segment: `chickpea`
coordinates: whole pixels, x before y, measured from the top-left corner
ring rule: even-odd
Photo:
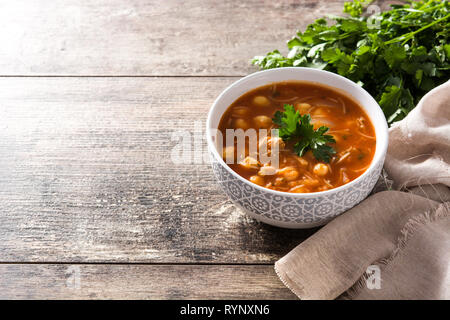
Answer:
[[[254,183],[258,185],[263,186],[265,182],[263,177],[256,175],[254,175],[250,177],[249,180]]]
[[[223,158],[227,163],[227,158],[228,160],[228,162],[234,162],[235,150],[234,146],[229,146],[224,148],[222,154]]]
[[[301,166],[303,167],[307,167],[309,163],[307,160],[302,157],[297,157],[296,159]]]
[[[329,170],[327,165],[326,165],[322,163],[318,163],[314,166],[313,170],[314,174],[315,174],[319,176],[323,176],[327,175]]]
[[[288,184],[288,186],[292,188],[300,185],[303,185],[301,180],[293,180],[295,181],[290,181]]]
[[[297,179],[299,175],[299,172],[293,167],[286,167],[278,171],[281,173],[287,181],[292,181]]]
[[[255,98],[254,96],[253,102],[256,106],[261,107],[268,107],[270,104],[270,102],[268,98],[264,96],[256,96]]]
[[[318,117],[326,116],[328,112],[328,110],[322,107],[320,107],[316,108],[313,112],[312,115]]]
[[[291,181],[297,179],[299,175],[298,171],[294,170],[288,172],[284,175],[286,179],[286,180]]]
[[[277,177],[274,182],[274,186],[280,186],[286,183],[286,179],[283,177]]]
[[[271,166],[264,166],[262,167],[261,167],[258,173],[258,175],[263,176],[268,175],[272,175],[276,174],[277,170],[275,167]]]
[[[243,116],[247,115],[249,113],[250,109],[248,107],[240,106],[236,106],[238,107],[234,107],[232,111],[232,116],[236,117]]]
[[[258,128],[268,128],[270,127],[272,123],[272,119],[267,116],[263,115],[260,115],[255,117],[254,116],[253,120],[255,124]]]
[[[251,157],[247,156],[249,157],[244,158],[243,160],[239,162],[239,165],[245,168],[246,169],[259,169],[260,165],[260,163],[255,158]]]
[[[247,130],[250,126],[249,124],[246,120],[239,118],[235,120],[234,123],[235,128],[240,129]]]
[[[304,114],[308,112],[311,107],[311,105],[307,103],[299,103],[295,105],[295,109],[298,111],[300,112],[298,113]]]
[[[304,185],[314,187],[319,185],[321,183],[318,180],[314,179],[307,179],[303,180],[303,182]]]

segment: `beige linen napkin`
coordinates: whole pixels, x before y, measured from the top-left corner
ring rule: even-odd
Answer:
[[[275,270],[283,283],[302,299],[450,299],[450,112],[450,80],[427,94],[406,118],[392,126],[389,133],[389,146],[385,166],[388,176],[394,180],[394,188],[401,191],[382,191],[371,196],[357,206],[332,221],[275,263]]]

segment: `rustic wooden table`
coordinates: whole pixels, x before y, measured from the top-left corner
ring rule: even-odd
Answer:
[[[212,101],[228,84],[257,69],[249,64],[249,58],[276,48],[284,49],[286,39],[321,15],[341,13],[344,0],[224,1],[215,0],[175,1],[104,0],[86,1],[16,0],[0,4],[0,205],[0,298],[148,298],[153,299],[194,298],[292,299],[296,297],[277,279],[272,264],[316,230],[284,230],[258,223],[235,208],[218,187],[208,164],[172,164],[170,150],[178,143],[171,137],[175,129],[183,129],[192,132],[195,119],[204,121]]]

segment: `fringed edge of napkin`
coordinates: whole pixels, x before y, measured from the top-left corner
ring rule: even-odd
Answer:
[[[374,263],[375,264],[385,267],[393,261],[407,245],[409,241],[415,234],[418,229],[427,224],[446,218],[450,218],[450,202],[446,202],[441,204],[432,211],[427,211],[419,215],[408,220],[400,232],[397,242],[396,247],[390,256]],[[358,281],[347,291],[339,298],[342,299],[352,299],[358,295],[359,291],[366,286],[366,282],[371,275],[366,273],[364,273]]]
[[[287,275],[283,273],[281,273],[278,269],[277,262],[276,264],[275,262],[274,267],[275,272],[282,283],[292,292],[300,299],[301,299],[301,292],[300,292],[293,288],[289,285],[287,280],[286,279]]]

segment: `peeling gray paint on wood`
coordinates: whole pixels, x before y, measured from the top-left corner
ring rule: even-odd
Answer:
[[[1,124],[0,154],[0,199],[2,206],[0,220],[0,262],[139,262],[184,263],[188,262],[257,263],[273,262],[286,253],[314,231],[308,230],[283,230],[258,223],[233,206],[217,185],[208,163],[172,165],[170,150],[176,143],[172,139],[171,132],[176,128],[192,132],[195,119],[204,121],[213,99],[236,78],[84,78],[0,78]]]

